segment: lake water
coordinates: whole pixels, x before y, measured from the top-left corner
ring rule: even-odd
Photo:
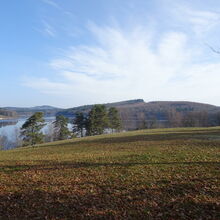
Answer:
[[[5,120],[0,120],[0,137],[5,137],[1,140],[0,141],[0,146],[3,146],[3,149],[11,149],[17,147],[19,140],[20,133],[20,129],[25,122],[26,120],[26,118],[19,118],[21,119]],[[52,123],[55,119],[55,117],[46,117],[45,119],[46,125],[42,130],[44,134],[51,132],[50,130],[52,125]],[[72,127],[72,125],[70,124],[68,126],[70,130]]]

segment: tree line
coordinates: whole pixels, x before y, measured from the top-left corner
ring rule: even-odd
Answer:
[[[105,105],[94,105],[88,114],[84,114],[81,112],[77,112],[74,118],[71,122],[72,126],[72,130],[70,130],[68,126],[69,122],[69,119],[61,115],[56,116],[56,120],[52,124],[51,133],[50,141],[63,140],[71,138],[78,136],[79,137],[97,135],[103,134],[105,132],[116,132],[120,131],[121,127],[121,122],[118,110],[114,107],[110,107],[108,110]],[[21,129],[21,136],[24,146],[30,145],[32,146],[41,143],[43,143],[45,139],[45,135],[42,130],[46,125],[44,118],[44,114],[41,112],[37,112],[30,116],[23,125]]]
[[[106,105],[94,105],[88,113],[78,112],[73,115],[74,119],[70,121],[69,119],[61,115],[56,116],[56,120],[52,123],[45,123],[43,112],[36,112],[29,118],[26,121],[23,125],[20,131],[16,129],[15,136],[16,142],[12,142],[5,136],[0,135],[0,148],[3,146],[14,147],[24,145],[34,145],[39,143],[48,142],[59,140],[63,140],[75,137],[79,137],[103,134],[104,132],[108,133],[120,131],[122,128],[122,121],[123,123],[123,129],[130,124],[127,123],[136,123],[133,129],[146,129],[172,127],[197,127],[220,126],[220,112],[210,113],[203,111],[181,111],[173,110],[157,112],[157,114],[151,114],[139,111],[134,118],[129,118],[129,114],[124,113],[119,115],[118,110],[114,107],[106,108]],[[44,127],[47,125],[46,130]]]
[[[147,116],[142,112],[138,117],[136,121],[137,121],[137,129],[144,129],[161,128],[165,128],[186,127],[205,127],[216,126],[220,126],[220,112],[213,113],[209,113],[206,111],[197,111],[180,112],[175,110],[171,110],[163,113],[163,120],[158,120],[158,119],[155,115],[151,116]]]

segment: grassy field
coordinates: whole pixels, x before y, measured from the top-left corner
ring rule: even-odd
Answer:
[[[147,130],[69,140],[42,145],[33,148],[29,147],[6,151],[0,151],[0,219],[106,219],[210,219],[220,219],[220,127],[214,128]]]

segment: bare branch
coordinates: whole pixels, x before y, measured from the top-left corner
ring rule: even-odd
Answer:
[[[220,50],[217,50],[213,48],[213,47],[208,44],[205,44],[215,53],[220,54]]]

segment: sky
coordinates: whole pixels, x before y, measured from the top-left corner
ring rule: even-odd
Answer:
[[[132,99],[143,99],[147,102],[152,101],[192,101],[220,105],[220,55],[212,50],[220,50],[220,0],[180,0],[176,1],[170,0],[18,0],[0,0],[0,107],[11,106],[26,107],[44,105],[50,105],[65,108],[88,104],[113,102]]]

